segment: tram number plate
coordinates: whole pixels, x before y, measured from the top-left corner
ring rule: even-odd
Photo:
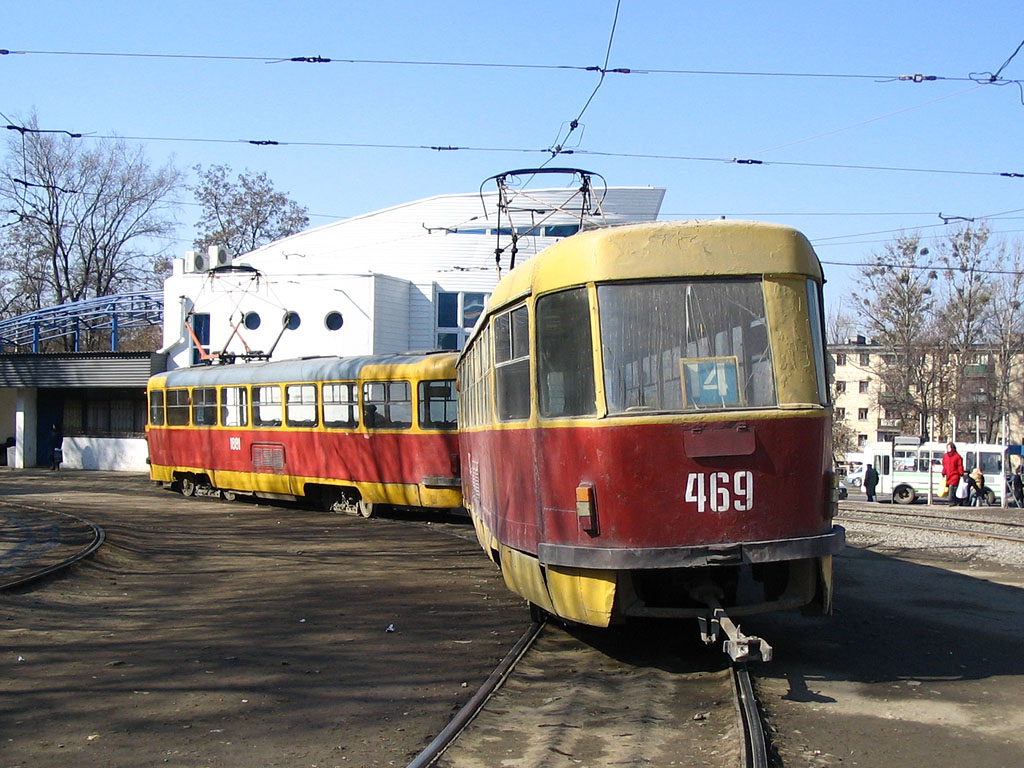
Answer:
[[[229,437],[229,450],[234,451],[241,451],[241,437]]]
[[[750,471],[691,473],[686,476],[684,501],[697,504],[697,512],[702,513],[706,511],[717,512],[737,511],[741,512],[751,510],[753,505],[753,477]]]

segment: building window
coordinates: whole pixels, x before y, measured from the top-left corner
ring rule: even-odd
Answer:
[[[859,394],[866,394],[869,392],[869,388],[870,382],[866,380],[859,381]]]
[[[868,416],[868,408],[858,408],[858,420],[862,421],[867,420]]]
[[[244,316],[243,322],[246,328],[247,329],[253,331],[258,329],[261,324],[261,319],[259,314],[255,312],[247,312]]]
[[[846,413],[846,409],[841,407],[835,408],[835,415],[837,420],[841,420],[845,419]]]
[[[836,356],[836,366],[845,366],[847,363],[847,355],[844,353],[838,353]]]
[[[841,380],[835,380],[835,390],[837,394],[842,394],[846,392],[846,382]]]
[[[210,335],[210,314],[193,314],[191,318],[191,327],[193,335],[192,365],[195,365],[209,355]]]
[[[441,349],[457,350],[462,348],[468,335],[483,312],[489,294],[468,292],[438,292],[435,299],[436,339],[436,346]]]
[[[324,322],[326,328],[331,331],[335,331],[340,330],[343,325],[344,321],[342,314],[337,311],[332,311],[325,315]]]
[[[857,438],[858,446],[862,448],[867,444],[868,440],[868,436],[865,434],[858,434]]]
[[[292,311],[287,311],[283,319],[283,323],[287,329],[293,331],[298,329],[301,323],[300,315],[296,312]]]
[[[860,353],[859,357],[860,361],[860,365],[865,367],[870,365],[870,353]]]

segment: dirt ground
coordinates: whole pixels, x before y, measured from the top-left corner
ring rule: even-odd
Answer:
[[[848,547],[835,561],[836,596],[834,617],[812,620],[790,613],[748,619],[743,629],[765,636],[776,647],[773,661],[756,669],[759,700],[766,709],[780,763],[785,766],[934,767],[1010,768],[1024,763],[1024,570],[1000,566],[974,556],[979,540],[964,540],[960,546],[944,550],[891,546],[884,528],[848,532]]]
[[[0,474],[0,502],[69,510],[105,527],[107,542],[93,557],[51,581],[0,594],[0,767],[216,766],[404,766],[464,704],[526,628],[530,620],[524,604],[506,590],[498,574],[473,541],[437,532],[435,526],[470,535],[472,527],[461,521],[413,525],[387,520],[369,520],[294,508],[181,497],[150,484],[144,477],[123,474],[2,470]]]

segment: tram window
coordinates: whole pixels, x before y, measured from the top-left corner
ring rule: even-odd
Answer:
[[[185,426],[189,424],[189,395],[187,389],[171,389],[166,391],[166,423],[170,426]]]
[[[530,408],[529,339],[528,313],[525,305],[496,316],[494,327],[494,350],[497,385],[498,418],[503,421],[529,418]]]
[[[596,413],[596,405],[589,301],[586,288],[578,288],[541,297],[536,305],[539,408],[541,415],[547,417],[590,415]]]
[[[221,389],[221,425],[229,427],[243,427],[248,425],[247,390],[240,386],[231,386]]]
[[[420,428],[431,429],[449,430],[457,428],[457,407],[455,385],[454,380],[434,380],[420,382],[418,387]]]
[[[277,427],[282,425],[282,419],[281,387],[277,385],[253,387],[253,422],[255,426],[270,427]]]
[[[609,412],[724,409],[738,407],[768,407],[777,403],[761,281],[753,279],[733,279],[604,284],[597,288],[604,363],[604,384]]]
[[[160,426],[164,425],[164,394],[162,390],[155,390],[150,392],[149,401],[149,418],[151,426]]]
[[[316,385],[312,384],[292,384],[285,387],[286,398],[286,422],[289,427],[311,427],[317,425]]]
[[[195,426],[217,426],[217,390],[213,387],[196,387],[192,393],[192,421]]]
[[[386,429],[404,429],[412,426],[411,384],[406,381],[378,381],[363,383],[363,394],[364,423],[367,428]]]
[[[355,383],[324,383],[322,389],[324,426],[331,428],[355,428],[358,424],[358,402]]]

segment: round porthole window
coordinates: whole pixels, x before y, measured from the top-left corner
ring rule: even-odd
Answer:
[[[327,329],[331,331],[337,331],[343,326],[344,320],[342,314],[337,311],[331,311],[324,317],[324,323]]]
[[[255,330],[259,328],[261,323],[261,319],[259,314],[255,312],[247,312],[244,316],[243,323],[248,330]]]
[[[290,311],[285,313],[284,322],[289,331],[298,329],[301,323],[301,319],[298,313]]]

